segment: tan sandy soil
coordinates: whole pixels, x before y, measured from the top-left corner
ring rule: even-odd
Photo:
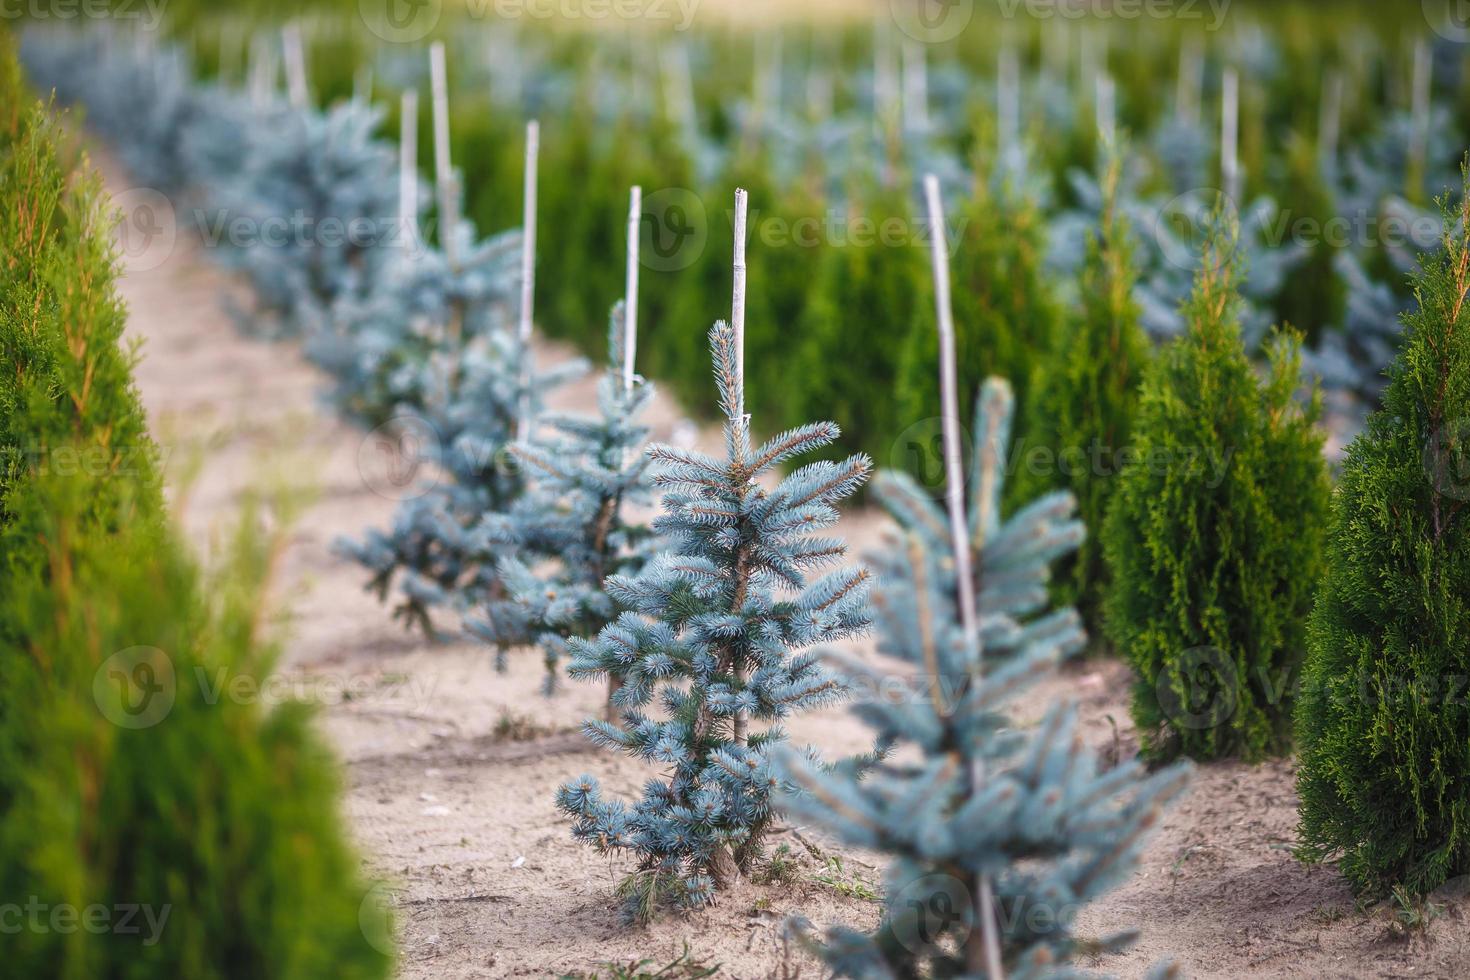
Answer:
[[[344,762],[347,817],[371,874],[387,882],[378,898],[394,907],[401,929],[400,975],[406,978],[552,976],[650,957],[663,963],[678,955],[684,943],[727,978],[821,976],[819,968],[783,951],[780,923],[785,914],[870,927],[879,911],[875,902],[815,881],[823,866],[808,856],[795,887],[747,885],[707,912],[663,919],[644,931],[621,928],[611,892],[627,864],[597,856],[573,841],[551,798],[560,781],[590,771],[615,793],[635,794],[648,773],[643,766],[585,745],[576,728],[600,704],[599,688],[572,684],[551,701],[540,696],[541,663],[531,650],[519,654],[506,675],[495,673],[488,650],[471,641],[430,644],[403,631],[362,587],[363,573],[331,552],[332,539],[388,524],[395,503],[372,491],[382,463],[370,451],[358,467],[363,434],[336,420],[317,400],[321,379],[292,346],[242,339],[221,310],[220,297],[239,286],[182,237],[159,265],[156,249],[128,257],[121,289],[130,309],[130,333],[144,344],[137,381],[169,465],[184,525],[203,551],[231,524],[245,492],[286,481],[316,493],[291,535],[278,584],[281,602],[293,612],[282,679],[323,703],[319,722]],[[1194,977],[1463,977],[1470,974],[1465,904],[1451,904],[1426,935],[1395,939],[1386,911],[1358,912],[1332,868],[1304,868],[1290,856],[1296,802],[1289,760],[1253,768],[1231,764],[1201,768],[1187,797],[1168,812],[1133,881],[1081,915],[1081,933],[1099,936],[1130,925],[1142,931],[1135,950],[1082,965],[1132,978],[1168,954]],[[1080,698],[1086,738],[1102,751],[1132,753],[1135,740],[1126,711],[1128,672],[1117,662],[1105,660],[1069,669],[1034,694],[1025,709],[1033,721],[1055,697]],[[796,719],[792,734],[833,754],[866,748],[865,730],[841,710]],[[871,856],[847,854],[838,880],[881,887],[881,871]],[[882,522],[874,513],[848,515],[841,530],[858,546],[872,546]],[[666,399],[656,407],[655,438],[668,439],[682,415]],[[590,381],[562,393],[562,407],[593,408]],[[130,184],[104,154],[100,162],[115,195]],[[807,856],[796,836],[826,847],[816,830],[779,837]],[[567,349],[547,344],[542,359],[569,357]]]

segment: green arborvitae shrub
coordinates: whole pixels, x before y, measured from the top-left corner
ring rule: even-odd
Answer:
[[[823,415],[843,419],[847,446],[882,454],[905,426],[897,424],[892,399],[875,396],[875,392],[894,390],[906,337],[926,307],[929,274],[922,242],[916,237],[901,244],[885,243],[877,233],[858,238],[853,231],[870,222],[877,230],[898,222],[904,229],[912,228],[909,195],[874,187],[850,206],[843,241],[828,241],[822,248],[814,279],[810,282],[796,332],[798,346],[794,359],[772,355],[766,360],[801,382],[785,386],[799,401],[799,411],[783,416],[786,422]]]
[[[1321,229],[1320,238],[1302,243],[1307,252],[1301,263],[1291,274],[1291,288],[1282,290],[1276,308],[1279,321],[1293,325],[1303,332],[1305,345],[1316,347],[1323,331],[1339,327],[1346,313],[1347,287],[1336,268],[1337,257],[1345,245],[1333,222],[1339,215],[1339,202],[1334,200],[1331,182],[1324,178],[1315,143],[1297,136],[1291,141],[1286,162],[1287,168],[1282,194],[1287,208],[1280,218],[1306,229]]]
[[[1043,268],[1046,246],[1046,220],[1038,206],[1006,178],[989,179],[982,171],[948,238],[956,244],[953,251],[954,293],[958,371],[961,380],[999,376],[1010,380],[1019,404],[1027,406],[1031,379],[1039,361],[1052,351],[1062,313]],[[932,366],[937,360],[937,338],[931,326],[918,317],[912,322],[901,361],[896,396],[899,429],[934,416],[933,406],[939,404],[938,383]],[[979,384],[961,389],[960,417],[971,418]],[[1019,440],[1029,434],[1029,419],[1016,419],[1016,435]]]
[[[1349,448],[1335,500],[1324,580],[1308,628],[1308,650],[1296,723],[1300,749],[1301,855],[1316,861],[1340,856],[1340,868],[1358,891],[1380,895],[1398,884],[1419,895],[1470,871],[1470,719],[1464,678],[1470,673],[1470,548],[1465,419],[1470,413],[1470,313],[1464,306],[1470,287],[1470,248],[1464,222],[1470,210],[1469,193],[1456,213],[1446,206],[1444,251],[1414,277],[1419,307],[1405,316],[1406,342],[1392,370],[1383,406]]]
[[[1022,453],[1015,477],[1015,504],[1031,499],[1044,490],[1069,489],[1077,500],[1083,525],[1101,529],[1119,469],[1131,441],[1140,378],[1151,352],[1133,293],[1136,277],[1129,220],[1117,207],[1121,159],[1115,155],[1103,178],[1104,210],[1099,233],[1090,239],[1080,284],[1082,309],[1032,389],[1030,446],[1040,454]],[[1055,592],[1058,602],[1075,606],[1092,632],[1099,633],[1106,571],[1100,539],[1090,534],[1075,552],[1060,559]]]
[[[1104,551],[1111,578],[1104,609],[1108,638],[1138,672],[1132,709],[1147,751],[1160,756],[1259,758],[1288,749],[1294,682],[1304,646],[1305,621],[1322,564],[1321,549],[1327,517],[1329,486],[1316,419],[1320,400],[1296,401],[1300,362],[1294,338],[1275,337],[1264,378],[1259,380],[1243,348],[1237,313],[1239,275],[1235,227],[1216,218],[1191,298],[1184,308],[1188,329],[1145,369],[1129,460],[1117,479],[1104,531]]]
[[[5,975],[64,978],[383,978],[389,970],[388,935],[338,826],[334,767],[296,705],[269,710],[239,692],[257,689],[273,658],[261,636],[260,585],[270,564],[268,551],[244,534],[235,562],[219,577],[204,580],[168,529],[158,484],[157,454],[130,378],[132,355],[119,344],[125,315],[115,293],[107,211],[95,176],[70,178],[58,161],[59,126],[22,88],[5,38],[0,37],[0,235],[0,678],[0,902],[22,906],[22,929],[4,937]]]

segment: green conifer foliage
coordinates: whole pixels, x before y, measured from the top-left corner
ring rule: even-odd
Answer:
[[[964,380],[998,376],[1011,380],[1019,404],[1027,406],[1031,379],[1038,362],[1052,350],[1062,313],[1043,269],[1046,246],[1046,222],[1036,204],[1007,180],[997,180],[995,188],[982,172],[958,216],[964,227],[955,227],[948,236],[953,243],[954,298],[959,376]],[[932,327],[915,317],[902,358],[896,397],[900,427],[931,417],[939,398],[933,368],[937,355],[937,341]],[[976,387],[961,390],[960,417],[972,417]],[[1018,440],[1028,434],[1029,420],[1020,417],[1015,425]]]
[[[801,377],[801,384],[786,386],[798,400],[798,410],[785,416],[788,421],[822,415],[843,419],[848,446],[875,449],[891,443],[907,423],[899,425],[891,398],[875,397],[875,392],[892,391],[898,379],[900,361],[909,331],[918,319],[929,286],[922,242],[917,236],[896,245],[881,238],[886,225],[912,230],[909,195],[872,187],[851,204],[843,240],[825,242],[797,324],[798,347],[794,359],[783,359],[771,354],[766,363],[777,365],[790,377]],[[870,221],[874,234],[856,237],[867,228]]]
[[[1120,465],[1131,439],[1140,376],[1151,353],[1133,294],[1136,279],[1130,223],[1117,206],[1121,158],[1114,154],[1103,179],[1104,207],[1100,233],[1090,238],[1080,284],[1082,310],[1032,389],[1030,446],[1047,451],[1044,457],[1034,460],[1024,453],[1015,475],[1016,501],[1027,501],[1046,489],[1069,489],[1078,501],[1080,517],[1086,527],[1101,529]],[[1055,591],[1059,602],[1075,606],[1091,630],[1101,630],[1101,606],[1106,573],[1101,542],[1089,535],[1074,554],[1061,559]]]
[[[1104,610],[1108,638],[1137,671],[1133,711],[1147,751],[1166,757],[1181,752],[1196,758],[1235,756],[1254,759],[1288,749],[1295,674],[1303,655],[1305,621],[1319,574],[1330,490],[1316,427],[1319,399],[1296,402],[1300,362],[1295,339],[1279,336],[1269,346],[1270,362],[1260,381],[1243,349],[1238,318],[1236,228],[1216,217],[1186,314],[1187,330],[1145,369],[1129,459],[1115,486],[1102,541],[1111,577]]]
[[[259,588],[270,564],[268,550],[245,535],[228,570],[205,581],[165,523],[156,456],[131,379],[132,355],[119,343],[125,317],[113,287],[110,217],[93,174],[70,179],[58,161],[59,125],[22,89],[7,40],[0,34],[0,256],[0,678],[0,897],[36,905],[42,926],[5,935],[3,972],[9,976],[90,980],[97,977],[381,978],[389,972],[388,935],[337,824],[335,771],[298,705],[267,710],[249,699],[222,694],[268,673],[274,652],[260,636]]]
[[[1340,325],[1346,312],[1347,287],[1334,265],[1344,246],[1343,231],[1335,230],[1339,203],[1333,199],[1331,183],[1324,178],[1314,143],[1298,136],[1290,142],[1282,199],[1291,205],[1280,220],[1289,220],[1288,231],[1295,227],[1307,230],[1319,230],[1319,236],[1299,243],[1308,251],[1301,265],[1291,273],[1291,288],[1281,291],[1276,311],[1282,322],[1291,324],[1303,332],[1305,345],[1315,348],[1323,331]]]
[[[1407,340],[1393,367],[1383,406],[1348,450],[1334,505],[1324,580],[1311,619],[1296,728],[1300,747],[1301,855],[1316,861],[1341,856],[1341,870],[1359,891],[1377,895],[1398,884],[1419,895],[1470,869],[1470,717],[1464,681],[1470,670],[1470,548],[1465,421],[1470,404],[1470,313],[1464,305],[1470,289],[1470,247],[1464,222],[1470,211],[1470,193],[1457,210],[1445,206],[1445,250],[1413,278],[1420,306],[1404,317]]]

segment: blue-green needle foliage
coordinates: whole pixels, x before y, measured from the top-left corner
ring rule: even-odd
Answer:
[[[485,346],[463,352],[457,364],[437,356],[425,367],[428,404],[423,415],[409,416],[412,426],[427,433],[421,460],[434,465],[434,474],[423,492],[404,501],[387,531],[370,531],[361,542],[338,541],[338,550],[373,572],[367,587],[385,601],[396,580],[401,597],[394,616],[434,636],[430,608],[443,606],[462,611],[502,594],[496,572],[497,553],[485,551],[483,537],[474,531],[482,515],[509,507],[525,489],[524,475],[508,455],[523,404],[534,414],[540,409],[544,392],[582,369],[577,362],[525,381],[519,369],[524,354],[518,341],[507,332],[496,332]],[[521,642],[526,635],[507,618],[500,624],[508,642]]]
[[[971,966],[981,936],[972,901],[982,874],[993,888],[1003,962],[1011,978],[1070,975],[1065,965],[1079,945],[1070,928],[1077,908],[1125,880],[1161,807],[1181,789],[1186,775],[1178,767],[1145,778],[1134,762],[1101,773],[1096,756],[1082,745],[1074,707],[1058,704],[1035,731],[1017,731],[1011,717],[1016,697],[1086,643],[1079,616],[1071,607],[1048,612],[1050,564],[1075,551],[1084,534],[1071,493],[1049,493],[1003,521],[1001,503],[1013,400],[1008,383],[991,378],[978,396],[969,526],[980,626],[978,640],[967,638],[959,617],[948,521],[941,507],[905,473],[883,473],[875,484],[878,499],[900,525],[876,563],[883,585],[875,596],[881,650],[916,669],[905,697],[894,697],[892,679],[872,664],[848,660],[853,689],[882,695],[859,699],[855,709],[890,751],[863,771],[783,750],[776,762],[793,791],[779,802],[794,818],[819,824],[850,844],[891,855],[883,921],[871,936],[840,926],[817,949],[838,976],[873,978],[977,976]],[[1101,940],[1103,949],[1121,948],[1132,936],[1124,933]]]
[[[1334,503],[1324,579],[1310,620],[1302,689],[1295,720],[1300,749],[1301,857],[1318,861],[1335,859],[1355,890],[1374,898],[1400,886],[1415,896],[1430,893],[1452,877],[1470,874],[1470,716],[1464,687],[1470,664],[1465,638],[1470,634],[1470,532],[1467,528],[1467,417],[1470,413],[1470,307],[1470,245],[1466,238],[1470,185],[1467,177],[1465,197],[1455,209],[1445,202],[1443,250],[1412,278],[1419,307],[1404,319],[1406,341],[1392,368],[1383,406],[1349,448]]]
[[[305,352],[334,379],[328,400],[347,417],[371,427],[404,413],[421,414],[433,409],[430,398],[436,371],[431,365],[436,354],[451,361],[496,331],[510,329],[520,284],[521,233],[517,228],[477,242],[471,222],[459,223],[461,261],[451,266],[443,252],[406,240],[400,248],[380,248],[379,275],[366,293],[338,297],[322,325],[306,337]]]
[[[733,329],[722,321],[709,333],[721,409],[725,417],[726,459],[659,445],[648,452],[659,468],[654,482],[667,490],[653,529],[667,538],[669,550],[652,559],[638,576],[614,576],[605,584],[608,596],[629,609],[592,639],[571,641],[573,676],[611,676],[623,684],[612,699],[622,723],[588,721],[584,730],[596,742],[665,768],[634,805],[604,798],[596,779],[585,775],[559,789],[557,805],[574,819],[573,835],[600,851],[630,851],[639,864],[622,888],[630,917],[647,918],[664,898],[685,907],[704,905],[757,861],[772,817],[771,795],[778,782],[767,753],[785,737],[779,721],[792,713],[837,699],[843,687],[800,648],[854,636],[868,627],[867,569],[843,568],[809,582],[809,572],[841,560],[846,550],[840,539],[819,533],[837,521],[836,502],[858,490],[872,468],[866,456],[809,463],[794,470],[771,490],[756,478],[795,457],[830,444],[840,435],[834,423],[805,424],[752,449],[740,398]]]
[[[613,620],[619,607],[606,591],[605,581],[612,575],[630,576],[639,572],[656,540],[646,524],[629,520],[625,509],[652,502],[649,460],[644,452],[649,430],[639,419],[653,397],[653,387],[638,378],[626,389],[621,374],[623,306],[620,301],[609,316],[609,366],[598,383],[598,417],[549,415],[541,421],[553,434],[511,448],[531,487],[506,510],[485,515],[476,530],[479,552],[505,554],[497,564],[505,595],[489,598],[485,617],[468,620],[469,629],[497,646],[499,667],[510,644],[529,636],[546,654],[548,695],[555,689],[558,666],[570,637],[594,635]]]
[[[500,329],[461,350],[456,357],[434,356],[424,366],[424,406],[421,414],[409,413],[406,424],[420,436],[421,460],[433,464],[431,480],[422,493],[403,501],[388,531],[372,531],[360,542],[338,541],[337,549],[373,572],[368,587],[385,601],[396,580],[402,597],[394,615],[434,636],[430,608],[445,607],[462,612],[504,595],[496,569],[501,552],[486,549],[483,535],[475,533],[482,515],[506,510],[525,490],[525,477],[509,455],[522,411],[536,418],[548,390],[583,372],[586,364],[574,360],[539,373],[522,369],[529,351],[511,332]],[[523,631],[513,633],[516,643],[524,638]]]
[[[320,112],[309,110],[283,112],[257,124],[260,128],[244,167],[213,191],[222,206],[203,230],[207,239],[218,235],[222,258],[250,276],[257,308],[239,319],[247,333],[276,332],[293,336],[314,329],[338,297],[364,293],[373,280],[371,265],[396,233],[397,173],[392,148],[372,136],[382,119],[382,111],[351,100]]]

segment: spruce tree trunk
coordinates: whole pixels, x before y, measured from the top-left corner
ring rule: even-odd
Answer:
[[[742,876],[738,865],[729,849],[721,847],[713,852],[709,865],[709,870],[718,890],[723,890],[738,882]]]

